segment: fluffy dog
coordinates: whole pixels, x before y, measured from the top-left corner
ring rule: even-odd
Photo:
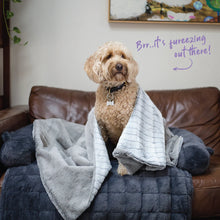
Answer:
[[[99,86],[96,92],[95,115],[100,128],[102,136],[105,142],[111,141],[116,146],[121,134],[129,119],[134,107],[139,85],[136,82],[136,77],[138,73],[138,65],[126,47],[121,42],[108,42],[101,47],[91,56],[87,60],[84,68],[90,79],[99,84]],[[123,165],[119,163],[118,172],[121,176],[127,174],[127,170]]]

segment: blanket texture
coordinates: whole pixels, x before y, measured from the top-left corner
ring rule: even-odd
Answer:
[[[90,113],[86,126],[68,122],[60,119],[36,120],[34,123],[33,135],[36,146],[36,156],[43,184],[51,200],[64,219],[75,219],[85,211],[89,206],[108,173],[111,167],[106,147],[101,135],[94,113],[94,108]],[[139,89],[135,106],[127,125],[122,134],[113,154],[128,170],[130,174],[134,174],[138,170],[144,165],[146,170],[162,170],[168,165],[176,165],[179,153],[182,143],[182,137],[174,136],[164,125],[164,119],[159,111],[144,91]]]
[[[40,171],[42,182],[51,200],[64,219],[75,219],[89,206],[105,178],[111,168],[110,162],[108,159],[108,154],[102,139],[97,136],[98,126],[91,115],[90,121],[93,126],[92,128],[88,122],[86,132],[84,132],[84,126],[58,119],[38,120],[34,121],[34,127],[33,131],[36,147],[36,155],[37,161]]]

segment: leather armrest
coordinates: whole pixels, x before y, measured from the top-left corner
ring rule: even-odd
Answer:
[[[5,175],[4,173],[0,178],[0,193],[1,195],[2,186],[4,178],[4,174]]]
[[[10,131],[15,130],[29,124],[30,123],[28,111],[28,106],[16,106],[11,108],[5,109],[0,111],[0,134],[5,131]]]

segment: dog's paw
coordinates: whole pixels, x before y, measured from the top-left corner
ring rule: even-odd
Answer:
[[[120,162],[117,170],[118,174],[122,176],[125,175],[129,174],[126,168],[125,168]]]

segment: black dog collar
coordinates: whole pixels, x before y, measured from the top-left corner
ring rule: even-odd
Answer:
[[[108,86],[107,91],[109,91],[109,93],[112,93],[122,89],[125,85],[126,87],[126,82],[124,82],[124,83],[118,86],[113,87],[109,87]]]

